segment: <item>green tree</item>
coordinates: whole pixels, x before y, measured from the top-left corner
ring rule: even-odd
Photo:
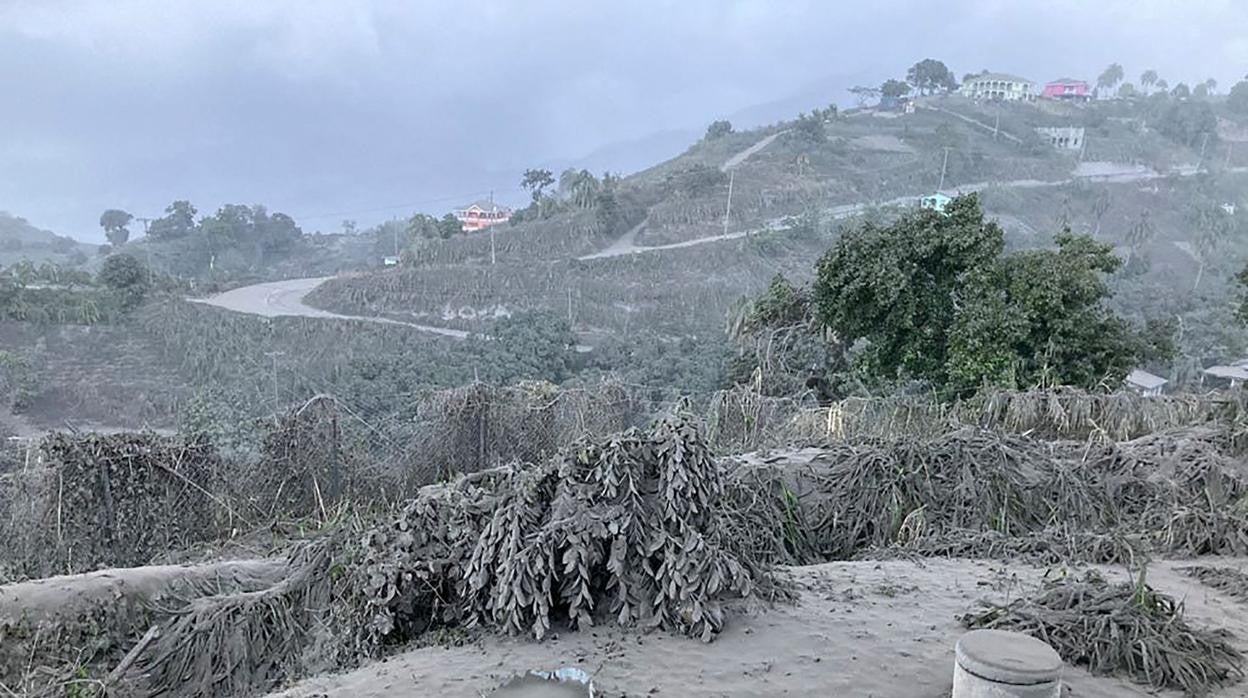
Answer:
[[[1158,79],[1155,84],[1155,86],[1159,91],[1163,92],[1167,92],[1169,89],[1169,84],[1167,80],[1163,79]]]
[[[442,237],[440,221],[432,216],[422,213],[414,213],[408,220],[405,227],[406,236],[410,239],[434,239]]]
[[[438,227],[440,235],[443,239],[448,239],[463,232],[463,223],[452,213],[447,213],[438,222]]]
[[[1239,292],[1237,300],[1236,315],[1237,319],[1243,324],[1248,325],[1248,263],[1234,276],[1234,281]]]
[[[708,126],[705,136],[705,140],[714,140],[733,133],[733,127],[730,121],[726,120],[716,120]]]
[[[1125,240],[1129,247],[1129,254],[1128,263],[1136,256],[1140,254],[1142,250],[1152,242],[1156,235],[1156,228],[1152,223],[1150,213],[1145,209],[1138,219],[1127,231]]]
[[[1003,255],[1003,234],[997,223],[985,220],[975,195],[956,198],[942,215],[928,210],[909,214],[886,228],[867,223],[845,234],[818,264],[814,291],[817,318],[843,343],[863,347],[855,362],[862,373],[884,382],[911,378],[924,379],[947,396],[972,392],[986,383],[1020,388],[1040,383],[1062,383],[1083,386],[1116,385],[1140,357],[1145,344],[1127,324],[1104,307],[1109,292],[1104,278],[1121,265],[1109,246],[1066,231],[1056,236],[1057,250],[1031,250]]]
[[[1209,103],[1197,101],[1170,101],[1160,104],[1160,114],[1153,119],[1158,132],[1177,143],[1198,149],[1208,139],[1207,145],[1217,141],[1217,116]]]
[[[971,272],[965,280],[951,330],[947,372],[951,389],[958,393],[972,392],[985,384],[1022,389],[1036,385],[1074,385],[1091,389],[1099,385],[1117,387],[1131,368],[1141,359],[1141,340],[1124,321],[1104,307],[1110,294],[1105,277],[1118,269],[1122,262],[1112,254],[1112,247],[1066,231],[1056,236],[1057,250],[1027,250],[1002,257],[997,263]]]
[[[1193,291],[1198,287],[1208,264],[1217,259],[1220,251],[1229,239],[1234,229],[1234,219],[1215,202],[1203,198],[1189,205],[1186,218],[1193,231],[1192,243],[1199,265],[1193,286]]]
[[[100,215],[99,224],[104,230],[106,237],[111,245],[118,246],[126,243],[129,238],[128,226],[133,219],[132,215],[124,210],[114,209],[107,209]]]
[[[142,302],[148,290],[150,275],[142,263],[136,258],[127,254],[114,254],[105,259],[97,276],[98,282],[113,293],[122,309],[130,309]]]
[[[938,60],[927,58],[914,64],[907,72],[907,81],[912,85],[922,94],[931,94],[941,90],[950,91],[956,88],[957,83],[953,74],[944,63]]]
[[[1187,84],[1180,82],[1171,91],[1171,96],[1176,99],[1189,99],[1192,95],[1191,90]]]
[[[196,228],[195,216],[198,212],[188,200],[175,201],[166,208],[166,215],[151,222],[148,231],[148,236],[153,240],[162,241],[183,238],[189,236]]]
[[[608,172],[604,172],[595,198],[594,205],[595,220],[601,233],[610,234],[618,232],[625,220],[625,216],[616,193],[618,186],[619,177],[612,175]]]
[[[494,322],[489,329],[483,345],[481,367],[483,380],[501,383],[525,379],[540,379],[558,383],[569,377],[574,369],[576,339],[567,320],[546,311],[524,311]]]
[[[893,79],[889,79],[882,84],[878,90],[879,95],[885,98],[900,98],[910,93],[912,88],[909,83]]]
[[[1091,211],[1094,217],[1094,228],[1092,236],[1095,238],[1099,235],[1101,228],[1103,219],[1112,205],[1112,197],[1108,188],[1101,188],[1092,202]]]
[[[1231,110],[1241,114],[1248,114],[1248,80],[1242,80],[1233,85],[1228,95],[1226,102],[1227,107]]]
[[[1159,78],[1157,72],[1152,69],[1147,69],[1141,74],[1140,81],[1141,86],[1144,88],[1145,94],[1149,94],[1154,85],[1158,82]]]
[[[848,345],[864,339],[868,346],[861,359],[867,374],[887,380],[911,376],[944,384],[948,335],[955,313],[955,294],[965,273],[990,265],[1003,250],[1003,234],[996,222],[985,222],[976,196],[964,196],[949,204],[944,215],[928,210],[906,216],[887,228],[868,223],[844,234],[818,264],[814,295],[817,318]]]
[[[826,126],[823,119],[816,114],[807,115],[803,113],[798,116],[793,128],[793,133],[800,139],[811,144],[823,144],[827,142]]]
[[[1124,79],[1125,73],[1122,66],[1117,63],[1112,63],[1098,76],[1097,83],[1098,93],[1102,93],[1107,94]]]
[[[531,192],[532,199],[535,204],[539,202],[545,188],[555,183],[553,175],[549,170],[543,169],[527,169],[523,174],[521,182],[521,186]]]
[[[1138,93],[1135,85],[1129,82],[1124,82],[1118,87],[1117,94],[1120,98],[1128,99],[1136,97]]]
[[[587,170],[570,168],[560,175],[559,184],[559,192],[560,198],[570,202],[576,208],[587,209],[593,207],[600,184],[597,178]]]
[[[854,86],[848,90],[855,98],[859,108],[865,107],[867,103],[873,100],[878,100],[882,94],[881,88],[877,87],[863,86]]]

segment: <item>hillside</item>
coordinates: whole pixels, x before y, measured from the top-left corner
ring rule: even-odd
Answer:
[[[1151,229],[1139,258],[1152,262],[1148,270],[1132,269],[1146,280],[1180,288],[1197,273],[1188,256],[1172,254],[1191,236],[1185,212],[1193,196],[1220,203],[1242,200],[1247,180],[1233,169],[1248,164],[1248,149],[1234,150],[1193,177],[1200,152],[1153,129],[1142,129],[1126,115],[1157,110],[1156,104],[991,105],[949,96],[922,99],[914,114],[865,110],[811,116],[761,129],[702,139],[678,157],[619,181],[616,196],[622,215],[608,227],[592,207],[560,206],[537,221],[529,218],[487,234],[421,244],[406,268],[331,280],[308,296],[309,303],[348,314],[386,316],[473,330],[497,314],[539,308],[567,317],[581,336],[628,335],[643,327],[669,337],[718,333],[737,300],[761,289],[777,272],[805,279],[814,261],[852,218],[891,217],[940,185],[943,167],[945,191],[981,191],[988,214],[999,218],[1016,246],[1044,245],[1064,225],[1118,242],[1126,249],[1130,230],[1145,216]],[[1088,141],[1081,150],[1057,150],[1040,139],[1034,128],[1077,125],[1085,127]],[[1206,289],[1223,283],[1243,252],[1229,238],[1224,254],[1207,270]],[[732,190],[731,211],[725,224],[729,186]]]
[[[382,420],[404,411],[392,398],[479,379],[503,382],[540,377],[581,385],[609,372],[663,400],[681,392],[705,396],[728,383],[734,348],[725,331],[742,300],[763,290],[777,273],[802,283],[845,225],[893,219],[944,182],[944,192],[978,191],[988,214],[1002,222],[1011,248],[1046,246],[1063,226],[1112,242],[1128,264],[1113,279],[1115,309],[1134,322],[1166,315],[1181,323],[1181,358],[1171,367],[1154,367],[1180,382],[1195,378],[1201,368],[1248,351],[1248,336],[1232,317],[1230,276],[1244,263],[1243,215],[1228,215],[1215,232],[1196,233],[1194,222],[1216,220],[1200,212],[1248,205],[1248,150],[1216,139],[1197,173],[1200,150],[1137,121],[1164,108],[1152,102],[992,105],[947,96],[921,99],[915,114],[875,110],[825,111],[755,130],[704,137],[679,156],[624,178],[572,175],[493,233],[425,238],[397,223],[356,234],[308,235],[287,218],[259,207],[230,207],[190,220],[183,231],[129,242],[121,248],[161,271],[177,273],[199,294],[265,280],[357,272],[330,280],[305,297],[308,304],[334,312],[477,333],[470,341],[441,339],[413,329],[319,318],[261,318],[167,300],[152,306],[128,323],[126,356],[150,356],[149,369],[118,359],[91,373],[95,388],[77,387],[79,373],[46,368],[87,363],[104,355],[85,339],[45,341],[49,357],[33,369],[41,385],[30,419],[53,426],[88,403],[58,396],[96,394],[91,415],[114,414],[128,423],[172,424],[188,411],[226,421],[271,410],[275,367],[279,403],[329,391]],[[1087,141],[1080,151],[1054,149],[1032,129],[1084,123]],[[398,269],[377,269],[398,240],[405,262]],[[533,327],[512,349],[490,338]],[[170,388],[162,395],[147,389],[149,372]],[[593,348],[589,353],[569,354],[572,342]],[[168,225],[180,224],[171,206]],[[725,226],[729,187],[733,203]]]
[[[35,227],[23,218],[0,210],[0,267],[7,267],[22,261],[29,261],[35,264],[51,263],[63,266],[80,266],[97,254],[97,246],[79,242],[71,238]]]

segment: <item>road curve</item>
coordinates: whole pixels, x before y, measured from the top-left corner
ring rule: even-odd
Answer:
[[[1104,162],[1082,162],[1077,167],[1070,178],[1059,180],[1022,179],[1009,181],[970,183],[944,189],[945,193],[956,195],[977,191],[990,187],[1009,188],[1027,188],[1059,186],[1077,181],[1093,181],[1105,183],[1121,183],[1145,181],[1174,176],[1186,177],[1195,175],[1198,171],[1194,165],[1177,166],[1172,173],[1162,173],[1138,165]],[[617,257],[643,253],[686,248],[709,243],[738,239],[769,230],[784,230],[789,228],[785,218],[772,220],[763,228],[714,235],[674,243],[647,246],[637,245],[635,239],[640,226],[630,231],[610,246],[598,252],[578,257],[583,261]],[[915,201],[920,195],[910,194],[883,201],[845,204],[834,206],[824,210],[824,214],[834,220],[861,214],[871,208],[903,205]],[[1239,173],[1248,172],[1248,167],[1232,167],[1225,171]]]
[[[236,288],[210,297],[188,300],[236,312],[267,317],[302,317],[360,321],[401,326],[457,339],[464,339],[470,334],[465,331],[406,322],[380,317],[346,315],[326,311],[306,304],[303,299],[312,291],[333,277],[309,277],[262,283]]]

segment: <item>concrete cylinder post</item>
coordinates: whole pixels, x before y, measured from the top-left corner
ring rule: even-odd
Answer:
[[[1061,698],[1061,679],[1062,661],[1056,651],[1042,641],[1024,634],[997,630],[975,630],[964,635],[956,645],[952,698]]]

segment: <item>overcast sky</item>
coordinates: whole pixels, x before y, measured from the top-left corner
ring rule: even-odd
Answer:
[[[696,134],[712,119],[764,105],[793,110],[848,98],[845,86],[904,74],[906,66],[924,57],[942,58],[957,75],[983,68],[1018,73],[1039,81],[1067,75],[1092,79],[1110,61],[1122,62],[1131,81],[1151,66],[1172,84],[1215,77],[1222,92],[1248,71],[1248,0],[874,0],[868,3],[831,0],[512,0],[200,0],[0,0],[0,207],[58,232],[98,241],[97,214],[107,206],[153,216],[174,198],[188,198],[206,213],[224,202],[259,203],[293,214],[308,230],[332,230],[346,217],[366,223],[418,209],[437,213],[489,189],[510,200],[521,169],[532,164],[564,165],[600,151],[592,164],[622,168]]]

